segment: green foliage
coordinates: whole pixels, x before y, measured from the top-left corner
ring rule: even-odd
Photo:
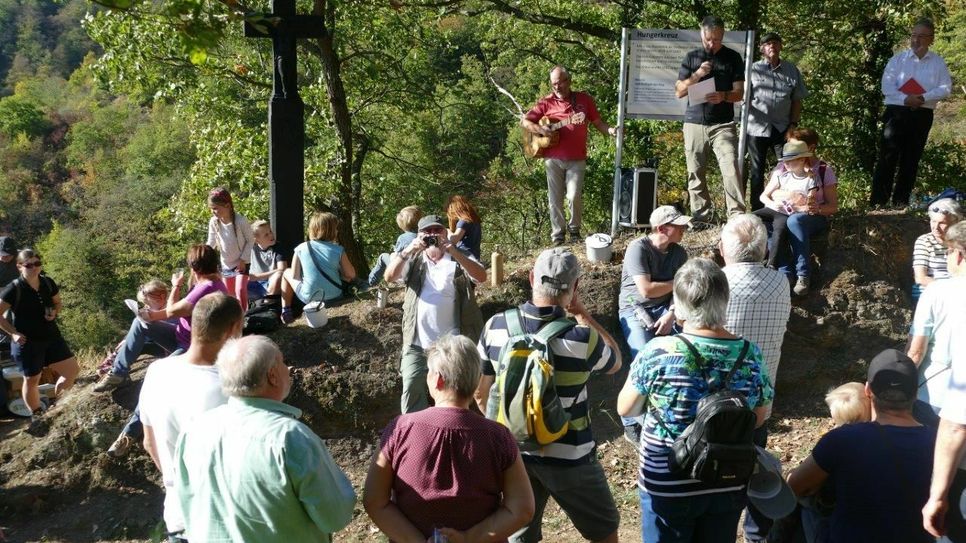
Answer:
[[[14,137],[20,134],[24,134],[30,137],[41,135],[48,129],[49,125],[42,110],[29,99],[21,95],[16,95],[0,99],[0,132],[10,137]]]

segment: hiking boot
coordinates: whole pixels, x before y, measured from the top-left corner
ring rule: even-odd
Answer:
[[[115,458],[120,458],[126,456],[134,442],[134,440],[127,433],[121,433],[117,439],[112,444],[107,451],[108,455]]]
[[[809,278],[805,276],[798,276],[797,281],[793,289],[794,294],[798,296],[802,296],[808,293],[809,289]]]
[[[571,230],[569,233],[570,242],[573,243],[582,241],[582,237],[580,231],[578,230]]]
[[[112,391],[127,381],[129,377],[111,372],[106,375],[95,385],[94,390],[96,392],[103,392]]]
[[[635,424],[628,426],[624,426],[624,439],[630,443],[636,448],[640,447],[641,434],[642,430],[641,426],[637,424]]]
[[[562,239],[553,239],[552,242],[552,246],[555,247],[559,247],[564,245],[565,244],[565,240],[561,238]]]
[[[295,321],[291,307],[287,307],[282,309],[282,311],[280,315],[280,319],[282,323],[287,325]]]

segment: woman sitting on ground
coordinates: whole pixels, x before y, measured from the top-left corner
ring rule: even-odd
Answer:
[[[723,487],[711,486],[670,468],[669,459],[673,442],[695,420],[699,400],[724,387],[725,378],[732,373],[727,389],[742,394],[763,424],[767,406],[772,401],[773,393],[759,347],[725,330],[729,294],[728,280],[723,271],[710,260],[700,258],[687,261],[676,273],[673,286],[675,312],[684,322],[683,332],[676,336],[660,336],[647,343],[632,364],[628,378],[618,397],[618,413],[623,416],[644,416],[638,483],[641,503],[643,540],[650,543],[734,541],[738,520],[746,501],[744,483]]]
[[[433,536],[435,528],[450,541],[503,541],[530,520],[534,512],[534,495],[515,440],[508,429],[469,410],[480,376],[480,358],[474,343],[466,337],[447,335],[439,339],[427,352],[428,386],[436,406],[395,418],[383,432],[379,451],[371,464],[365,484],[363,504],[369,516],[392,542],[423,542]]]
[[[928,209],[930,232],[918,237],[914,246],[913,261],[914,283],[912,289],[913,306],[915,306],[923,290],[933,281],[949,277],[946,261],[945,235],[948,228],[962,220],[962,209],[956,200],[949,198],[943,198],[931,204]]]
[[[293,294],[305,304],[315,301],[328,301],[340,298],[343,294],[343,282],[351,282],[356,278],[356,272],[342,246],[337,243],[339,226],[339,220],[334,214],[326,212],[316,212],[311,217],[308,231],[309,241],[302,243],[295,248],[290,268],[284,271],[285,280],[282,285],[283,299],[291,300]],[[291,304],[283,302],[282,321],[287,324],[293,321]]]
[[[190,344],[191,332],[191,313],[196,303],[206,295],[216,292],[229,294],[220,274],[221,260],[217,250],[207,245],[199,244],[190,247],[187,252],[187,265],[190,272],[191,288],[183,299],[179,299],[181,288],[185,281],[184,273],[179,271],[172,275],[172,289],[165,307],[156,309],[149,306],[139,310],[139,319],[150,325],[160,321],[176,320],[174,331],[177,351],[186,351]],[[137,406],[121,433],[108,450],[109,455],[117,457],[124,456],[132,444],[143,440],[143,429]]]
[[[55,395],[59,396],[72,387],[79,370],[77,361],[63,337],[56,322],[62,306],[58,285],[41,271],[42,262],[39,254],[31,249],[22,249],[17,256],[17,267],[21,275],[0,291],[0,329],[11,338],[11,357],[23,373],[22,394],[23,400],[35,418],[41,417],[45,408],[40,399],[39,385],[43,369],[48,368],[58,376],[55,386]],[[12,323],[5,318],[9,308],[14,318]]]
[[[807,199],[807,204],[801,211],[790,216],[786,224],[792,255],[792,262],[781,262],[784,247],[780,247],[777,264],[778,269],[790,277],[798,276],[793,290],[796,295],[803,295],[808,292],[811,282],[811,238],[829,229],[829,218],[837,212],[837,178],[833,168],[817,157],[816,152],[819,141],[819,137],[816,131],[806,128],[798,128],[789,133],[789,143],[796,141],[804,142],[812,155],[808,160],[806,168],[815,179],[817,187]],[[775,191],[769,197],[779,202],[789,196],[781,191]],[[787,170],[784,162],[780,162],[771,175],[782,174]],[[762,198],[766,206],[770,204]]]
[[[146,343],[150,341],[162,349],[164,357],[169,355],[178,348],[175,332],[177,324],[177,318],[164,319],[151,322],[147,322],[135,316],[124,340],[109,358],[110,370],[94,388],[98,393],[113,390],[129,379],[129,375],[132,363],[140,356]],[[148,309],[158,311],[166,308],[171,290],[167,284],[160,280],[154,279],[142,285],[138,290],[137,299]],[[176,277],[172,275],[172,285]]]

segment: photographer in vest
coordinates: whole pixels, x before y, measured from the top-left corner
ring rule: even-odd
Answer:
[[[447,334],[462,335],[476,341],[482,326],[482,314],[475,301],[475,285],[486,281],[486,270],[476,258],[459,250],[448,239],[444,218],[437,215],[426,215],[418,223],[418,235],[406,248],[393,254],[385,274],[385,280],[390,283],[399,281],[405,283],[406,291],[403,306],[401,375],[402,381],[401,412],[405,414],[428,408],[430,398],[426,378],[428,371],[425,350],[437,340]]]
[[[643,540],[652,543],[691,541],[705,543],[734,542],[739,517],[746,504],[744,481],[728,486],[711,485],[671,468],[669,460],[674,442],[696,418],[699,401],[718,390],[729,390],[741,394],[762,425],[774,393],[759,347],[726,331],[729,285],[724,272],[710,260],[699,258],[686,262],[675,275],[673,289],[675,312],[684,322],[683,332],[677,336],[657,337],[648,343],[633,362],[626,382],[618,397],[618,413],[623,416],[644,416],[638,483],[641,503]]]

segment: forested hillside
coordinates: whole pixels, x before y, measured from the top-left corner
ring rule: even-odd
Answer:
[[[358,266],[390,246],[396,234],[393,216],[410,203],[438,211],[451,193],[471,196],[484,214],[484,252],[498,242],[510,255],[545,243],[548,233],[543,165],[522,157],[516,105],[496,88],[505,87],[524,108],[548,91],[548,71],[557,62],[572,69],[575,89],[589,91],[608,124],[616,123],[620,28],[696,28],[698,19],[709,12],[721,15],[732,29],[774,30],[786,37],[783,56],[799,64],[809,88],[802,124],[820,130],[823,156],[837,166],[845,208],[864,206],[876,151],[881,100],[877,84],[883,68],[917,16],[930,14],[940,26],[935,46],[960,74],[965,13],[961,6],[918,0],[900,3],[868,0],[716,2],[630,0],[625,2],[457,0],[313,0],[298,3],[300,12],[324,15],[326,37],[299,42],[299,86],[306,105],[306,209],[331,208],[350,226],[343,241]],[[126,310],[118,302],[149,276],[167,277],[188,243],[202,240],[207,214],[204,196],[215,184],[230,187],[239,210],[251,219],[268,218],[266,106],[271,90],[271,42],[243,38],[242,25],[252,12],[268,11],[269,3],[104,0],[104,6],[80,1],[0,0],[0,225],[23,242],[40,246],[48,273],[66,286],[62,326],[75,346],[103,346],[114,338]],[[636,120],[625,127],[624,165],[658,161],[663,202],[680,201],[685,187],[683,148],[679,123]],[[591,137],[585,204],[586,230],[608,224],[615,145],[599,135]],[[966,158],[959,131],[936,128],[920,173],[926,192],[962,182]],[[959,102],[949,101],[939,117],[946,126],[956,126]]]

